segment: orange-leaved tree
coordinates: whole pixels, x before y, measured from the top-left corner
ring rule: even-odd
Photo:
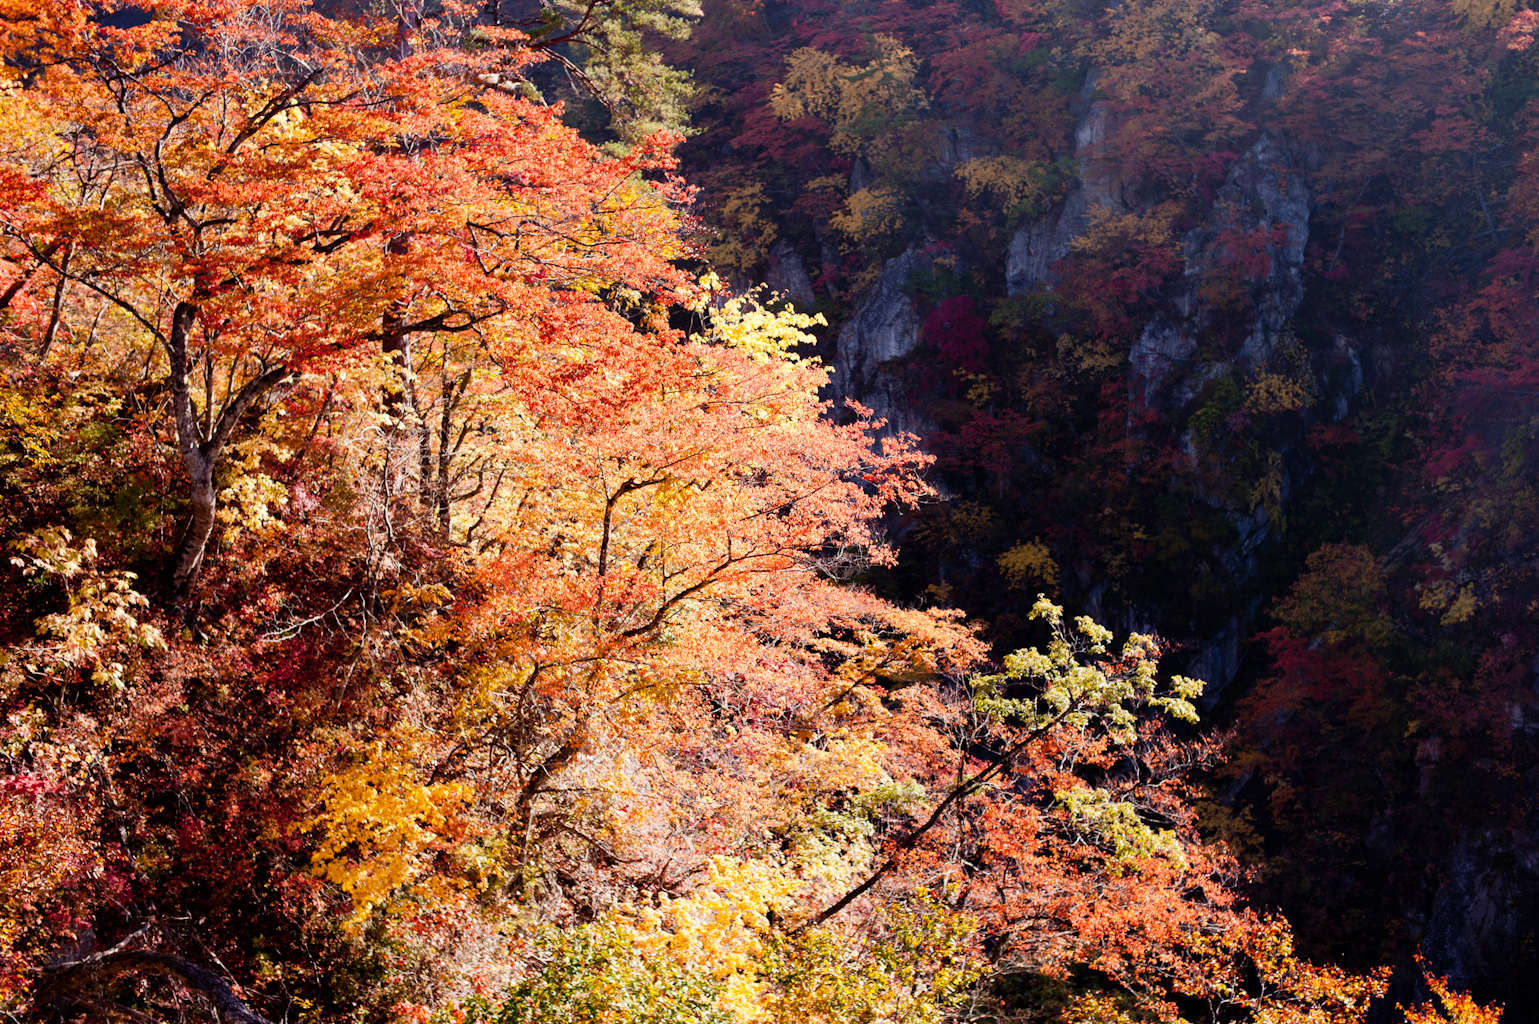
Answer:
[[[677,893],[741,832],[766,845],[846,791],[886,808],[944,745],[922,727],[928,697],[883,702],[887,683],[924,681],[977,658],[978,646],[952,616],[898,610],[832,579],[884,554],[878,520],[889,502],[920,497],[922,459],[899,441],[874,449],[866,425],[834,427],[816,396],[825,372],[788,354],[805,322],[728,302],[690,336],[666,328],[665,308],[697,291],[668,261],[683,253],[660,139],[611,160],[559,124],[559,113],[499,87],[524,61],[517,33],[483,30],[505,49],[388,51],[395,25],[328,21],[302,4],[161,4],[147,21],[39,4],[8,9],[4,222],[10,417],[27,421],[29,459],[5,464],[11,490],[43,478],[65,450],[128,432],[134,470],[154,474],[163,437],[193,514],[168,566],[173,604],[186,613],[198,574],[219,584],[189,631],[140,629],[145,600],[112,562],[94,602],[13,581],[29,606],[67,597],[68,611],[36,619],[45,634],[71,615],[92,649],[68,658],[8,621],[6,709],[52,694],[48,708],[7,727],[21,772],[34,768],[84,825],[61,875],[21,848],[38,830],[13,829],[26,884],[72,912],[67,924],[26,934],[17,969],[62,956],[32,995],[37,1006],[75,1006],[119,974],[165,974],[247,1020],[233,990],[182,952],[209,941],[241,975],[272,979],[274,919],[360,961],[377,954],[356,924],[438,951],[436,975],[454,977],[468,956],[439,942],[475,924],[491,936],[533,904],[600,910],[627,887]],[[55,529],[65,581],[97,548]],[[92,933],[129,944],[86,957]],[[199,926],[180,938],[157,906]],[[307,893],[346,912],[298,911]],[[42,380],[68,395],[65,412],[50,407]],[[107,882],[90,881],[93,856],[110,863]],[[203,562],[214,538],[231,557]],[[152,518],[181,510],[145,503]]]
[[[127,29],[83,6],[20,3],[7,10],[4,214],[6,301],[23,314],[24,334],[13,321],[11,343],[46,353],[63,325],[82,340],[115,330],[123,364],[163,368],[192,516],[168,574],[178,601],[187,599],[216,521],[216,466],[244,420],[286,380],[318,366],[337,367],[412,333],[477,331],[502,318],[529,324],[566,315],[564,294],[617,286],[670,295],[686,281],[665,260],[678,253],[667,208],[669,184],[640,182],[638,172],[656,166],[666,139],[639,146],[624,160],[605,160],[558,123],[558,112],[499,89],[529,60],[511,30],[479,29],[505,44],[473,58],[461,50],[424,50],[405,59],[377,61],[389,24],[348,25],[325,19],[300,0],[260,5],[234,0],[208,4],[172,0],[146,6],[153,17]],[[68,306],[85,307],[71,325]],[[389,244],[409,234],[410,247]]]

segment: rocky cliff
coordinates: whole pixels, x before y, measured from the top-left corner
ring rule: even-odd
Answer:
[[[911,250],[886,262],[875,283],[856,305],[853,314],[839,329],[830,391],[836,410],[844,409],[846,399],[853,399],[871,409],[874,417],[887,421],[883,433],[908,432],[922,435],[934,426],[911,396],[903,364],[923,342],[920,313],[909,290],[912,275],[930,269],[934,257],[920,250]]]
[[[1012,235],[1007,255],[1005,278],[1007,295],[1019,295],[1038,285],[1050,283],[1052,266],[1070,254],[1072,242],[1088,229],[1092,208],[1124,208],[1123,184],[1106,161],[1098,158],[1097,146],[1106,140],[1109,113],[1105,101],[1093,101],[1095,77],[1092,73],[1081,91],[1081,99],[1089,104],[1089,110],[1076,127],[1074,152],[1080,169],[1065,198],[1041,218],[1023,223]]]

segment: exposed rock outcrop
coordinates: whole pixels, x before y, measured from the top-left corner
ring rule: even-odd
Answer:
[[[1068,255],[1073,241],[1088,229],[1092,210],[1097,207],[1121,208],[1123,204],[1123,184],[1105,162],[1096,158],[1095,147],[1106,139],[1108,128],[1108,112],[1103,101],[1091,102],[1089,110],[1076,128],[1075,151],[1080,161],[1079,176],[1064,199],[1041,218],[1021,225],[1012,236],[1006,263],[1006,288],[1009,295],[1021,294],[1038,284],[1050,280],[1050,266]],[[1082,95],[1087,98],[1093,94],[1094,78],[1092,74]]]
[[[1050,266],[1068,255],[1073,239],[1084,233],[1089,224],[1089,197],[1084,189],[1076,186],[1065,199],[1042,218],[1022,225],[1012,236],[1007,256],[1006,273],[1007,294],[1021,295],[1035,285],[1048,279]]]
[[[1251,371],[1265,366],[1303,298],[1302,266],[1312,200],[1297,159],[1280,136],[1266,131],[1239,161],[1217,198],[1212,219],[1189,232],[1185,240],[1186,265],[1181,290],[1174,300],[1174,315],[1157,317],[1148,324],[1130,354],[1130,398],[1146,407],[1158,404],[1180,407],[1189,403],[1207,381],[1234,368]],[[1219,276],[1233,282],[1238,261],[1254,262],[1258,255],[1266,268],[1248,281],[1242,342],[1230,354],[1233,362],[1215,361],[1199,367],[1191,363],[1201,335],[1218,311],[1203,295],[1204,286]]]
[[[1210,217],[1185,235],[1185,269],[1165,312],[1149,321],[1129,353],[1129,409],[1156,408],[1168,423],[1199,399],[1213,381],[1238,373],[1248,379],[1275,366],[1281,343],[1292,343],[1291,322],[1304,296],[1302,268],[1312,202],[1297,156],[1280,135],[1265,131],[1240,159],[1216,197]],[[1224,512],[1236,529],[1235,542],[1212,554],[1233,581],[1253,580],[1258,569],[1257,548],[1282,526],[1278,516],[1306,467],[1300,461],[1303,420],[1292,435],[1277,439],[1273,455],[1272,506],[1238,503],[1230,493],[1209,493],[1200,472],[1192,480],[1198,497]],[[1203,702],[1210,708],[1237,673],[1260,600],[1233,609],[1226,623],[1214,634],[1190,642],[1184,653],[1183,671],[1210,683]],[[1337,396],[1336,420],[1345,416],[1351,395],[1362,387],[1363,374],[1354,349],[1340,338],[1337,355],[1353,369],[1345,383],[1350,392]],[[1290,372],[1311,378],[1299,384],[1323,393],[1306,354],[1290,351]],[[1185,445],[1194,472],[1202,458],[1190,432]]]
[[[1481,833],[1462,836],[1450,850],[1422,937],[1422,952],[1460,989],[1496,978],[1511,979],[1521,991],[1513,992],[1521,1006],[1508,1006],[1520,1014],[1508,1019],[1530,1019],[1539,993],[1539,953],[1534,942],[1539,933],[1539,841],[1525,829],[1491,826]]]
[[[911,355],[922,341],[921,320],[916,305],[906,290],[911,274],[930,269],[934,257],[921,251],[912,250],[887,261],[878,279],[861,300],[853,315],[839,330],[830,394],[838,408],[850,397],[873,409],[874,414],[889,421],[885,432],[926,430],[930,426],[907,399],[907,388],[893,364]]]
[[[977,132],[970,126],[963,124],[946,125],[937,140],[937,148],[933,163],[927,169],[931,178],[939,182],[949,181],[959,165],[975,158],[992,155],[992,149],[980,142]]]
[[[811,279],[804,263],[798,253],[785,239],[780,239],[770,252],[765,273],[765,283],[771,291],[790,301],[799,311],[810,310],[816,300]]]

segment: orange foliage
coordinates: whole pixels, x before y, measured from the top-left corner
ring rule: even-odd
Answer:
[[[1499,1024],[1504,1013],[1499,1005],[1481,1005],[1466,993],[1452,989],[1447,978],[1426,973],[1424,960],[1418,955],[1417,962],[1423,967],[1423,979],[1435,999],[1411,1007],[1397,1006],[1406,1016],[1407,1024]]]

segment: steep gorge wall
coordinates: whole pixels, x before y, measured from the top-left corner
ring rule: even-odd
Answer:
[[[1456,107],[1516,153],[1509,99],[1459,76],[1459,48],[1401,35],[1429,11],[1402,9],[1389,19],[1345,14],[1329,23],[1358,57],[1304,58],[1268,27],[1225,17],[1196,43],[1237,75],[1175,82],[1179,53],[1112,54],[1105,77],[1081,70],[1098,50],[1027,32],[959,59],[967,41],[919,29],[904,39],[927,60],[927,112],[892,126],[848,165],[826,158],[815,173],[840,195],[821,206],[794,190],[765,276],[828,310],[835,325],[820,347],[835,372],[828,398],[863,402],[893,430],[915,431],[937,456],[936,479],[951,498],[901,520],[907,575],[876,580],[909,600],[957,603],[986,623],[1001,647],[1035,635],[1023,612],[1040,588],[1119,630],[1156,631],[1177,644],[1167,666],[1208,680],[1207,717],[1256,724],[1244,753],[1270,765],[1269,745],[1315,709],[1253,712],[1238,702],[1276,686],[1337,686],[1328,672],[1294,681],[1255,635],[1285,621],[1276,604],[1306,572],[1306,557],[1334,545],[1353,549],[1388,580],[1384,603],[1394,641],[1364,653],[1360,694],[1310,693],[1333,736],[1297,731],[1305,762],[1355,727],[1332,718],[1354,699],[1377,703],[1394,722],[1376,734],[1351,736],[1367,774],[1349,785],[1329,769],[1258,769],[1241,799],[1295,879],[1266,896],[1319,906],[1316,935],[1392,920],[1401,953],[1418,943],[1461,985],[1514,975],[1539,940],[1539,871],[1523,816],[1454,796],[1490,751],[1438,752],[1419,700],[1445,683],[1468,721],[1479,661],[1498,643],[1530,656],[1536,636],[1518,613],[1539,585],[1487,583],[1497,574],[1539,576],[1539,554],[1510,557],[1495,531],[1533,533],[1519,448],[1539,432],[1531,398],[1539,372],[1514,385],[1492,373],[1462,399],[1457,376],[1479,356],[1437,350],[1436,332],[1482,331],[1468,300],[1493,284],[1505,247],[1527,229],[1497,158],[1459,148]],[[1037,162],[1040,189],[1030,201],[979,192],[957,169],[981,157]],[[904,197],[900,228],[858,239],[834,229],[829,208],[848,220],[855,197],[885,189]],[[1133,242],[1119,265],[1116,224],[1165,210],[1172,246],[1142,266]],[[968,304],[991,324],[985,361],[967,361],[942,321],[943,306]],[[1475,623],[1455,628],[1427,603],[1435,586],[1480,598]],[[1289,630],[1311,653],[1333,642],[1330,617]],[[975,98],[937,85],[991,66],[999,73]],[[1530,762],[1514,755],[1513,805],[1539,801],[1539,782],[1514,780]],[[1376,902],[1353,927],[1329,919],[1365,892]],[[1529,743],[1533,712],[1518,693],[1513,732]],[[1023,81],[1032,93],[1014,110],[988,105]],[[1114,285],[1124,270],[1140,292],[1095,305]],[[1538,707],[1535,665],[1511,673]],[[1282,813],[1270,806],[1280,793],[1314,787]],[[1120,301],[1123,320],[1109,328],[1095,319]],[[851,48],[841,58],[854,69],[870,57]],[[1030,131],[996,130],[1017,115]],[[1440,301],[1467,322],[1443,321]]]
[[[1363,382],[1361,359],[1344,337],[1329,351],[1298,354],[1291,324],[1304,295],[1303,258],[1313,201],[1304,177],[1309,154],[1295,151],[1281,134],[1266,130],[1235,163],[1204,220],[1180,238],[1185,270],[1168,287],[1158,312],[1146,322],[1127,356],[1127,386],[1131,408],[1152,411],[1164,422],[1183,422],[1211,383],[1221,378],[1253,379],[1272,370],[1282,356],[1307,365],[1315,392],[1332,391],[1329,405],[1341,420]],[[838,332],[832,395],[837,405],[850,397],[868,406],[893,429],[926,434],[934,425],[906,375],[906,364],[925,344],[919,307],[908,289],[911,276],[929,268],[934,257],[919,249],[887,261],[874,285],[860,298]],[[1071,254],[1073,242],[1087,231],[1093,210],[1126,211],[1125,186],[1097,154],[1112,127],[1105,103],[1091,100],[1094,77],[1083,94],[1088,108],[1074,132],[1080,173],[1065,196],[1040,218],[1019,225],[1009,244],[1004,280],[1010,296],[1036,291],[1051,300],[1056,265]],[[1311,469],[1301,441],[1312,420],[1302,413],[1268,439],[1280,471],[1280,494],[1269,503],[1239,501],[1232,493],[1205,487],[1202,460],[1211,458],[1186,431],[1192,487],[1233,525],[1234,544],[1210,552],[1232,578],[1247,584],[1256,580],[1258,547],[1283,526],[1279,520],[1297,481]],[[1182,671],[1210,682],[1205,702],[1211,707],[1237,672],[1262,597],[1252,595],[1230,609],[1220,630],[1183,636]],[[1266,268],[1244,285],[1244,295],[1220,308],[1209,298],[1216,275],[1228,274],[1235,240],[1264,239],[1264,250],[1249,257]],[[1086,610],[1126,629],[1152,630],[1162,609],[1103,606],[1104,586],[1089,590]],[[1347,374],[1329,372],[1344,362],[1352,367]],[[1130,415],[1128,432],[1140,430]]]
[[[1184,272],[1172,287],[1167,306],[1145,325],[1129,354],[1128,390],[1131,410],[1155,410],[1166,422],[1182,420],[1209,383],[1230,376],[1253,380],[1272,370],[1282,345],[1295,344],[1291,323],[1304,297],[1302,270],[1312,202],[1300,158],[1279,135],[1266,130],[1239,160],[1212,204],[1210,219],[1187,232],[1183,240]],[[1274,503],[1237,501],[1231,493],[1210,493],[1199,484],[1196,491],[1233,523],[1237,543],[1213,553],[1235,580],[1254,581],[1258,570],[1257,548],[1278,530],[1296,480],[1310,469],[1301,444],[1308,420],[1303,417],[1269,440],[1280,478]],[[1260,594],[1231,610],[1227,624],[1215,635],[1194,639],[1185,655],[1185,672],[1210,683],[1203,700],[1211,707],[1238,671],[1246,639],[1262,600]],[[1224,250],[1235,240],[1267,239],[1257,255],[1266,268],[1247,284],[1238,321],[1225,324],[1221,340],[1213,341],[1215,321],[1222,313],[1203,293],[1215,274],[1227,274],[1232,254]],[[1183,439],[1193,472],[1203,457],[1190,425]],[[1336,397],[1343,413],[1361,380],[1355,377],[1353,389]],[[1323,389],[1328,382],[1317,378],[1314,385]]]
[[[1043,217],[1020,225],[1011,237],[1005,268],[1006,294],[1014,296],[1051,281],[1053,265],[1070,254],[1072,243],[1088,229],[1092,210],[1097,208],[1120,209],[1124,207],[1122,183],[1104,161],[1097,160],[1094,148],[1106,141],[1109,114],[1106,102],[1093,100],[1096,76],[1091,73],[1080,93],[1081,100],[1089,104],[1089,110],[1075,128],[1074,153],[1079,165],[1079,173],[1071,184],[1067,196]]]
[[[907,290],[910,276],[930,268],[934,259],[923,251],[911,250],[886,262],[877,280],[856,305],[852,316],[841,325],[837,337],[831,392],[836,411],[843,410],[846,399],[852,399],[871,409],[874,418],[885,420],[884,434],[910,432],[923,436],[934,425],[911,398],[902,365],[923,344],[922,322],[916,302]]]

